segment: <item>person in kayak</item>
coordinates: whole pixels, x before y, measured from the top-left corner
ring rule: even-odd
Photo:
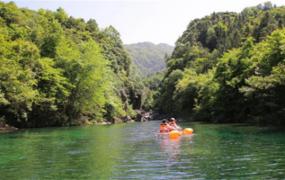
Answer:
[[[169,131],[168,127],[166,126],[168,126],[165,120],[161,122],[163,123],[160,124],[160,133],[168,133]]]
[[[174,130],[178,130],[178,131],[182,130],[182,128],[176,124],[176,119],[174,118],[170,118],[168,121],[169,126],[171,126]]]

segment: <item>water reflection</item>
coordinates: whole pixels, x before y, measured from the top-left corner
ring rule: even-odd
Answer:
[[[180,148],[181,138],[171,139],[167,136],[169,135],[160,135],[159,139],[159,143],[161,151],[166,154],[168,158],[167,159],[167,164],[171,164],[171,162],[176,162],[181,151]]]
[[[219,179],[223,178],[228,179],[261,179],[272,178],[281,179],[285,177],[285,136],[284,132],[265,131],[255,127],[237,127],[229,125],[187,124],[181,124],[185,127],[193,127],[196,133],[192,136],[183,136],[175,140],[168,139],[168,135],[162,136],[155,136],[160,122],[150,122],[142,124],[139,123],[109,126],[82,128],[61,128],[36,130],[0,135],[0,179]]]

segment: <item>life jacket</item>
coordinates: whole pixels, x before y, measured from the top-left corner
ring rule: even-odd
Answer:
[[[164,124],[160,124],[160,133],[164,133],[168,132],[168,129],[166,125]]]

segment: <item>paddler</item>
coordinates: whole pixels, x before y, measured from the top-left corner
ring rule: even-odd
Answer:
[[[163,123],[160,124],[160,133],[168,133],[169,131],[168,127],[166,126],[168,126],[165,120],[161,122]]]
[[[174,130],[178,130],[178,131],[182,130],[182,128],[176,124],[176,119],[174,118],[170,118],[168,121],[169,126],[171,126]]]

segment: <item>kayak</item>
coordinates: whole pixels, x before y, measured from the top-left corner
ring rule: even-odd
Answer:
[[[159,135],[163,136],[167,136],[171,139],[176,139],[183,135],[192,135],[194,131],[192,128],[186,128],[181,131],[175,130],[170,131],[172,132],[164,133],[159,133]]]
[[[193,134],[194,130],[191,128],[186,128],[182,131],[184,132],[182,133],[188,135]]]

